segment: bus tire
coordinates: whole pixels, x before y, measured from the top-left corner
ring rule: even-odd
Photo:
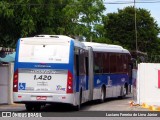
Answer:
[[[121,94],[120,98],[122,99],[126,97],[127,93],[127,89],[126,85],[125,85],[121,87]]]
[[[32,104],[25,104],[26,110],[28,111],[32,111],[34,107]]]
[[[41,107],[41,105],[35,105],[34,107],[34,111],[40,111]]]
[[[102,86],[101,90],[100,103],[103,103],[105,100],[105,96],[106,96],[105,92],[105,88],[106,87]]]

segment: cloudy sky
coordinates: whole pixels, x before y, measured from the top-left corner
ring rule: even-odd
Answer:
[[[136,2],[136,8],[144,8],[148,10],[149,12],[150,10],[151,15],[157,22],[160,28],[160,0],[135,0]],[[104,0],[104,5],[105,3],[106,9],[105,14],[115,12],[117,12],[117,9],[122,9],[127,6],[133,6],[134,4],[134,0]]]

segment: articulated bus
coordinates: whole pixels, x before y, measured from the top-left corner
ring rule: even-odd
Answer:
[[[88,47],[89,55],[89,57],[91,57],[89,62],[90,62],[92,66],[90,70],[94,71],[93,72],[89,77],[91,77],[91,81],[93,78],[93,100],[98,99],[102,102],[106,99],[104,98],[115,97],[125,97],[131,90],[132,70],[132,65],[131,56],[128,50],[127,50],[120,46],[116,45],[111,45],[99,43],[83,42],[86,47]]]
[[[97,43],[81,42],[69,37],[61,35],[37,35],[39,36],[24,38],[20,38],[17,43],[15,63],[14,69],[13,92],[13,101],[16,103],[23,103],[28,111],[36,110],[40,110],[41,106],[46,104],[59,103],[63,103],[72,105],[77,110],[79,110],[82,103],[93,100],[98,100],[102,102],[106,99],[104,98],[112,97],[125,96],[128,92],[128,87],[130,84],[131,69],[129,68],[130,64],[131,57],[129,51],[125,49],[120,46],[103,44]]]

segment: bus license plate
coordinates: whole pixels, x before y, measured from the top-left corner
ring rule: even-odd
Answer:
[[[47,96],[37,96],[36,99],[39,100],[46,100],[47,98]]]

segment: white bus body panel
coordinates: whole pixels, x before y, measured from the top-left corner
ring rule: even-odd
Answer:
[[[76,96],[76,94],[64,94],[48,93],[28,93],[14,92],[14,94],[13,98],[15,103],[34,102],[54,103],[66,103],[71,104],[75,106],[77,105]]]
[[[45,69],[47,70],[39,69],[23,69],[21,70],[20,68],[18,76],[20,78],[18,79],[19,85],[18,92],[24,93],[29,92],[44,92],[42,93],[48,92],[46,93],[50,92],[59,94],[63,94],[66,93],[67,81],[67,76],[68,71],[67,70],[61,71],[63,70],[53,70]]]

